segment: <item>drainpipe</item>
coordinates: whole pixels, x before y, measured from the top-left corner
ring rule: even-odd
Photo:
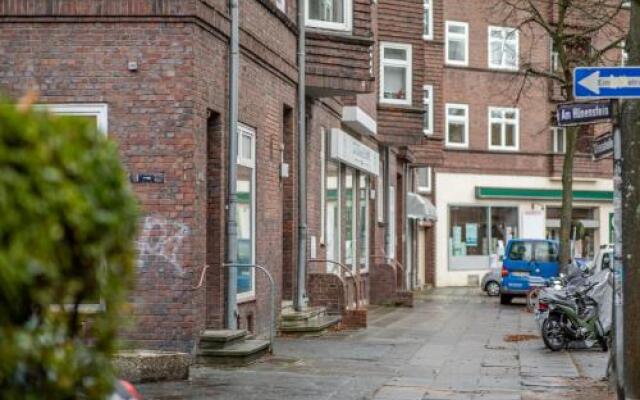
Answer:
[[[306,305],[306,268],[307,258],[306,254],[307,232],[306,173],[306,94],[305,90],[306,76],[305,70],[306,66],[305,53],[305,0],[298,0],[297,4],[298,10],[298,50],[297,54],[298,62],[298,175],[299,182],[298,189],[298,241],[297,264],[297,280],[296,295],[294,299],[294,307],[296,311],[301,311]]]
[[[236,191],[237,169],[237,158],[238,138],[237,134],[238,116],[238,99],[239,51],[239,5],[238,0],[229,0],[229,5],[231,20],[229,59],[229,105],[228,124],[229,128],[228,135],[228,189],[226,231],[226,253],[227,264],[237,264],[237,229],[236,212],[237,196]],[[237,329],[237,268],[227,268],[228,274],[226,324],[227,329],[233,330]]]
[[[402,178],[403,184],[403,191],[402,195],[403,207],[402,219],[404,226],[403,233],[404,231],[403,250],[403,257],[405,268],[405,281],[407,281],[407,287],[409,290],[413,290],[412,274],[414,266],[412,260],[410,260],[411,254],[409,254],[410,238],[410,229],[408,217],[408,212],[407,208],[408,204],[409,181],[408,177],[409,171],[409,167],[406,162],[403,166],[403,174]],[[411,266],[411,270],[407,270],[407,266]]]
[[[385,146],[383,149],[383,155],[384,159],[383,164],[383,180],[384,184],[383,190],[384,202],[383,200],[384,214],[384,224],[385,228],[384,235],[384,248],[386,256],[386,262],[391,263],[391,239],[392,241],[390,226],[390,188],[391,184],[390,177],[390,154],[389,147]]]

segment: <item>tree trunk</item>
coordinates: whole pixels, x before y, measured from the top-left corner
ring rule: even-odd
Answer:
[[[578,128],[567,128],[566,145],[566,152],[563,163],[562,186],[562,204],[561,217],[560,240],[560,272],[566,273],[571,257],[571,251],[570,240],[572,221],[573,185],[573,164],[576,147]]]
[[[638,288],[640,284],[640,246],[637,241],[640,236],[640,100],[624,101],[621,127],[622,131],[622,201],[623,271],[623,341],[624,350],[623,359],[624,371],[623,375],[625,394],[630,399],[640,399],[640,340],[640,292]],[[630,28],[628,43],[630,65],[640,65],[640,0],[634,0],[632,4]]]

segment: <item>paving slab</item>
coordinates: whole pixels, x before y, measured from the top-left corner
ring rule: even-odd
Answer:
[[[606,393],[602,379],[606,370],[607,354],[597,349],[579,349],[554,353],[545,349],[532,314],[525,312],[523,305],[501,306],[496,298],[489,298],[474,288],[446,288],[415,294],[415,308],[369,307],[368,330],[333,332],[319,338],[277,338],[274,348],[275,354],[248,367],[238,368],[192,368],[190,381],[144,384],[139,387],[145,399],[171,400],[175,399],[292,400],[532,400],[590,398],[583,393]],[[508,335],[515,335],[516,341],[504,341]]]

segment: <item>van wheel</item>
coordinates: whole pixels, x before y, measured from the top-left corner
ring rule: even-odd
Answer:
[[[512,296],[503,294],[501,294],[500,297],[500,304],[504,305],[508,305],[511,304],[512,298]]]

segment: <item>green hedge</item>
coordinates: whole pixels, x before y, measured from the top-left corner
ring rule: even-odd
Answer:
[[[114,144],[99,133],[90,121],[74,118],[59,118],[35,110],[17,111],[15,106],[4,102],[0,107],[0,399],[66,399],[77,398],[104,399],[115,381],[109,358],[115,349],[115,337],[120,325],[126,292],[132,284],[137,210]],[[81,304],[100,303],[104,306],[85,324]]]

